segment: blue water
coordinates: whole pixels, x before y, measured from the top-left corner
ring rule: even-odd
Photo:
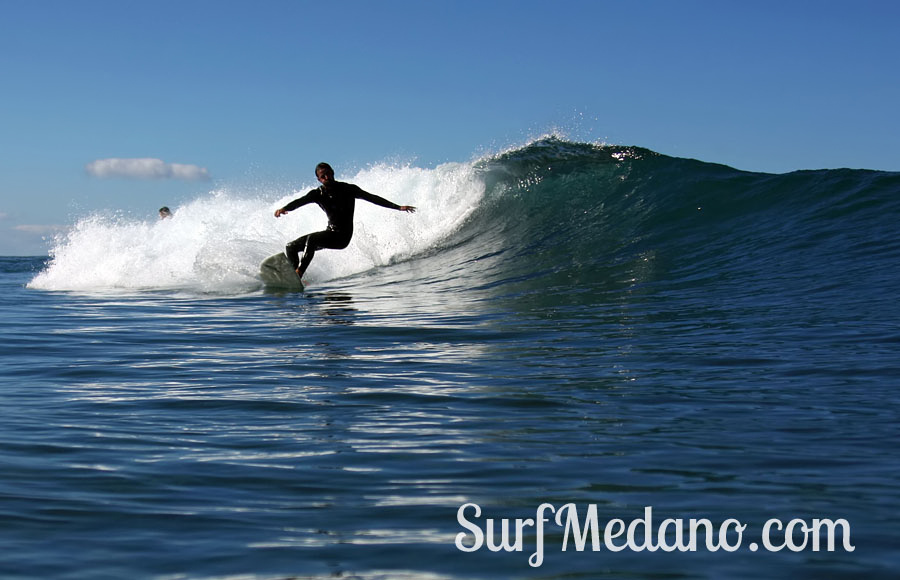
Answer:
[[[550,138],[490,158],[433,168],[375,167],[344,178],[395,201],[420,206],[414,217],[359,203],[355,241],[346,251],[317,253],[305,293],[282,293],[261,287],[255,267],[288,240],[321,224],[314,207],[275,221],[271,211],[295,195],[281,191],[218,190],[175,209],[173,220],[81,216],[47,258],[0,258],[2,369],[0,373],[0,578],[895,578],[900,559],[896,514],[900,513],[900,308],[899,173],[843,170],[764,175],[628,147],[604,147]],[[748,526],[737,551],[664,552],[561,549],[564,529],[547,524],[542,565],[529,566],[538,534],[527,528],[521,551],[457,550],[458,509],[476,503],[485,518],[534,518],[540,504],[595,506],[599,521],[639,519],[651,505],[654,518],[707,518],[717,526],[732,517]],[[846,519],[853,551],[799,550],[749,549],[770,519]]]

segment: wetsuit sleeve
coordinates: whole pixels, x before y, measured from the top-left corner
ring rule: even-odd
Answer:
[[[355,197],[386,208],[399,210],[400,206],[384,198],[367,192],[358,187],[356,189]]]
[[[318,190],[312,190],[305,195],[290,202],[281,209],[287,211],[291,211],[300,207],[307,204],[312,203],[316,201],[315,196]]]

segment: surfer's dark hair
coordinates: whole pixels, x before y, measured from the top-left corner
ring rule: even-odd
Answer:
[[[332,167],[327,163],[323,162],[321,162],[316,166],[315,173],[317,177],[320,169],[325,170],[326,170],[333,175],[334,171]]]

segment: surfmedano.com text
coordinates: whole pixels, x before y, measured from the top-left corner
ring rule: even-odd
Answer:
[[[548,503],[539,504],[534,518],[498,519],[482,517],[482,510],[478,504],[465,503],[457,511],[457,521],[466,531],[458,533],[455,540],[456,547],[463,552],[474,552],[485,547],[490,551],[520,552],[524,550],[524,539],[527,534],[534,537],[534,550],[527,560],[533,568],[543,564],[545,527],[554,525],[563,529],[562,552],[572,549],[581,552],[589,546],[593,552],[601,551],[601,546],[610,552],[635,551],[693,552],[698,550],[735,552],[748,540],[747,549],[755,553],[761,547],[768,552],[791,551],[852,551],[850,524],[846,519],[791,519],[786,522],[777,518],[767,520],[753,542],[747,525],[731,517],[716,526],[707,518],[667,518],[657,523],[653,518],[653,506],[644,507],[643,516],[627,522],[618,518],[608,520],[603,527],[602,541],[596,503],[588,505],[582,518],[575,503],[567,503],[558,508]],[[836,544],[837,536],[841,538],[840,548]]]

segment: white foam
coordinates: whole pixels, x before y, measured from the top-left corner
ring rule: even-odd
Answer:
[[[263,258],[282,250],[287,242],[309,232],[323,230],[327,222],[324,213],[315,205],[306,206],[276,220],[274,210],[314,187],[314,183],[298,191],[244,191],[222,188],[173,209],[173,218],[141,220],[124,216],[91,215],[78,221],[52,248],[50,265],[29,283],[30,288],[49,290],[99,291],[118,290],[182,290],[209,293],[238,293],[259,288],[258,267]],[[349,247],[343,251],[325,250],[318,252],[306,276],[311,281],[323,281],[362,272],[422,253],[458,228],[479,203],[485,188],[470,165],[453,163],[430,169],[377,165],[350,177],[338,177],[399,204],[418,206],[418,212],[412,215],[383,208],[361,201],[357,201],[354,238]]]

